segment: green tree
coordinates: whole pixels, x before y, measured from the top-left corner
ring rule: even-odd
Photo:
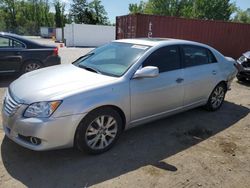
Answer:
[[[192,18],[193,16],[193,9],[195,1],[196,0],[182,0],[177,3],[176,14],[175,16],[178,16],[188,18]]]
[[[55,26],[60,28],[64,27],[65,19],[64,10],[65,12],[65,4],[62,3],[58,0],[57,1],[56,0],[54,4],[55,10]]]
[[[233,21],[238,22],[245,23],[249,23],[250,25],[250,8],[249,8],[245,11],[238,9],[236,14],[233,20]]]
[[[38,35],[40,31],[40,27],[43,26],[47,26],[49,27],[54,26],[54,14],[50,12],[49,1],[50,0],[1,0],[0,3],[0,11],[1,15],[0,22],[0,29],[3,31],[7,31],[14,32],[19,34],[32,35]]]
[[[4,16],[3,18],[4,13],[3,10],[0,9],[0,15],[3,15],[1,16],[0,17],[0,31],[4,31],[6,26],[5,25]]]
[[[170,16],[174,16],[190,18],[194,18],[214,20],[230,20],[230,17],[235,10],[236,10],[235,5],[235,4],[230,2],[230,0],[148,0],[143,6],[139,4],[131,4],[129,5],[129,9],[130,13],[142,13],[160,15]]]
[[[146,3],[145,3],[142,1],[141,0],[139,4],[135,3],[133,4],[129,4],[129,10],[130,14],[143,13],[144,13]]]
[[[183,13],[183,9],[193,4],[193,0],[149,0],[146,4],[144,12],[149,14],[153,14],[171,16],[183,16],[182,13]]]
[[[139,4],[130,4],[129,7],[129,11],[131,14],[138,13],[142,13],[159,15],[172,16],[191,17],[192,17],[192,13],[194,2],[196,0],[149,0],[146,2],[141,1]]]
[[[88,4],[86,0],[73,0],[73,4],[71,4],[70,13],[73,18],[73,21],[76,23],[80,23],[78,24],[85,23],[92,23],[93,21],[92,13],[91,12],[89,8]]]
[[[195,18],[213,20],[223,20],[227,21],[230,20],[230,17],[235,10],[236,10],[235,5],[235,4],[230,2],[230,0],[195,0],[195,2],[193,10],[193,17]]]
[[[107,18],[107,13],[104,7],[101,3],[101,0],[93,0],[89,5],[90,10],[91,10],[93,21],[93,23],[92,24],[107,25],[109,24],[108,17]]]
[[[7,30],[11,32],[16,32],[17,27],[17,25],[18,27],[16,18],[17,6],[18,8],[16,0],[2,0],[1,3],[2,10],[3,16],[4,22],[5,20],[6,30]]]

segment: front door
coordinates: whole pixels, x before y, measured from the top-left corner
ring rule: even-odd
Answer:
[[[142,67],[151,66],[155,66],[159,68],[160,73],[158,77],[152,78],[135,78],[130,81],[131,107],[131,117],[132,123],[152,116],[163,114],[169,111],[172,111],[176,109],[182,108],[183,102],[184,91],[183,86],[183,70],[181,67],[180,55],[178,46],[168,46],[159,49],[152,53],[145,61],[142,65]]]

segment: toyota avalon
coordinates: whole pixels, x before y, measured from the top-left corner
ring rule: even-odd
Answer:
[[[171,39],[131,39],[117,40],[96,49],[81,57],[71,64],[59,65],[38,70],[25,74],[13,82],[9,87],[5,95],[2,114],[3,118],[3,127],[6,135],[18,144],[30,149],[39,151],[76,146],[80,150],[95,154],[105,152],[113,146],[123,131],[130,127],[148,122],[203,105],[207,110],[214,111],[219,109],[223,103],[225,95],[229,88],[232,81],[238,72],[234,66],[235,61],[231,58],[226,57],[210,46],[190,41]]]

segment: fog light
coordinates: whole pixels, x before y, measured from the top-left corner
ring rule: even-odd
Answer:
[[[30,137],[30,142],[35,145],[39,145],[41,143],[41,139],[34,137]]]

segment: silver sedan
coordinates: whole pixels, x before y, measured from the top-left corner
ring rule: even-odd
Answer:
[[[30,72],[20,77],[11,84],[4,99],[3,112],[3,127],[6,135],[15,142],[27,148],[34,150],[48,150],[75,146],[81,150],[91,153],[101,153],[111,148],[125,129],[200,106],[205,106],[207,110],[214,111],[219,109],[223,103],[225,95],[231,83],[237,72],[234,66],[235,60],[225,57],[216,50],[206,45],[194,42],[174,39],[132,39],[118,40],[94,50],[69,65],[60,65]]]

